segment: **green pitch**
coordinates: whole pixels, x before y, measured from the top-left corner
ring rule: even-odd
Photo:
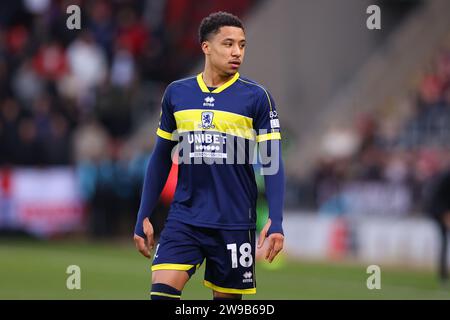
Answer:
[[[0,240],[0,299],[148,299],[150,277],[150,261],[140,256],[134,248],[130,240],[130,244],[116,243],[58,242],[43,242]],[[432,270],[424,271],[404,270],[400,268],[391,268],[381,265],[381,290],[368,290],[366,286],[366,266],[340,263],[314,263],[303,261],[293,261],[285,259],[275,270],[269,269],[264,262],[257,262],[257,294],[245,299],[450,299],[450,288],[440,287]],[[183,299],[211,299],[210,290],[202,286],[203,266],[189,282],[183,293]],[[81,290],[67,290],[66,281],[69,276],[65,271],[69,265],[78,265],[81,269]]]

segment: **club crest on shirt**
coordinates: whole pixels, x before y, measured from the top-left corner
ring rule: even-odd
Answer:
[[[214,128],[213,121],[214,113],[210,111],[205,111],[201,113],[201,123],[200,127],[203,129],[207,129]]]

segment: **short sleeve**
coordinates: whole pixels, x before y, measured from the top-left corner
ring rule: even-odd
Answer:
[[[255,107],[256,108],[255,113],[253,126],[256,132],[256,141],[259,142],[269,140],[281,140],[280,124],[274,100],[268,91],[261,87]]]
[[[169,85],[166,90],[163,96],[161,104],[162,104],[162,107],[160,115],[160,119],[157,131],[157,135],[162,138],[169,140],[173,140],[173,133],[176,129],[176,123],[173,112],[173,107],[171,103],[171,86]]]

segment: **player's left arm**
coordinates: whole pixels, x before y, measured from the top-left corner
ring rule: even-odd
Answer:
[[[272,262],[276,255],[283,249],[284,241],[284,234],[282,226],[283,214],[283,207],[285,187],[285,181],[284,168],[281,153],[281,145],[280,140],[268,140],[259,144],[264,144],[268,151],[267,155],[270,160],[263,164],[263,169],[265,169],[272,167],[272,169],[266,171],[264,175],[264,170],[263,171],[264,177],[266,196],[268,202],[269,212],[269,217],[268,221],[260,233],[258,244],[258,248],[261,248],[267,237],[268,245],[265,254],[265,259]]]
[[[262,173],[264,177],[266,196],[269,208],[269,217],[268,221],[260,233],[258,244],[258,248],[261,249],[267,238],[268,244],[265,254],[265,259],[272,262],[276,255],[283,249],[284,241],[284,234],[282,226],[285,185],[285,180],[284,169],[281,150],[281,140],[280,125],[277,112],[273,98],[266,90],[261,90],[257,101],[254,120],[254,126],[256,130],[259,153],[262,164]]]

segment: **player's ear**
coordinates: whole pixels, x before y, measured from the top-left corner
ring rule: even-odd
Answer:
[[[203,53],[207,55],[211,52],[210,51],[209,42],[207,41],[203,41],[201,45]]]

